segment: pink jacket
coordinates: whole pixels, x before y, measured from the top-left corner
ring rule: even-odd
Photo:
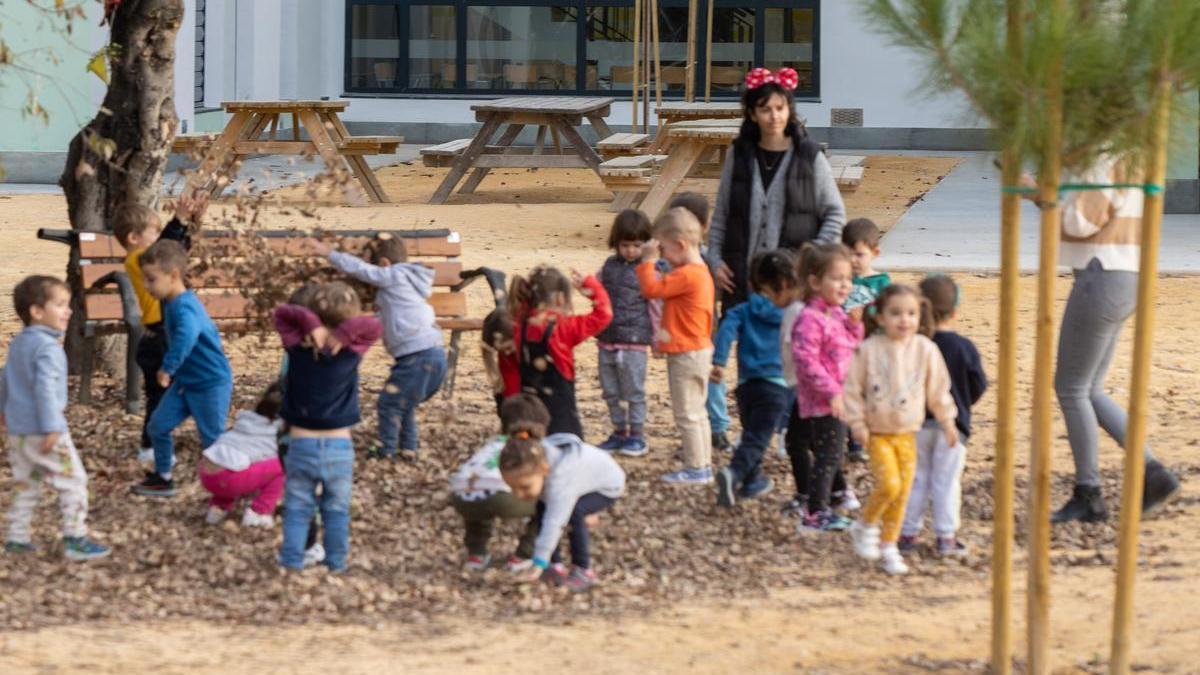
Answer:
[[[819,297],[813,297],[803,309],[793,329],[792,347],[797,373],[797,402],[799,415],[805,419],[831,415],[830,400],[842,393],[856,347],[863,338],[863,324],[852,321],[841,307],[830,305]]]

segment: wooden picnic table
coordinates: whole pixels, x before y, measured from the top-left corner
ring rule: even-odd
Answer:
[[[586,118],[602,139],[612,134],[604,119],[609,113],[613,99],[605,97],[569,97],[523,96],[500,99],[473,105],[477,121],[483,124],[470,142],[455,158],[448,174],[430,199],[430,204],[441,204],[445,202],[468,170],[475,169],[461,189],[463,193],[471,193],[493,168],[588,168],[598,172],[601,159],[597,153],[582,137],[577,130]],[[511,147],[525,125],[538,126],[537,140],[531,154],[516,152]],[[554,153],[543,152],[547,130],[553,136]],[[502,125],[508,126],[493,146],[489,144]],[[570,150],[564,150],[559,136],[569,142]]]
[[[726,118],[674,122],[668,129],[671,151],[641,204],[641,210],[652,219],[659,215],[684,180],[693,175],[704,157],[714,151],[719,152],[731,145],[740,133],[740,120]]]
[[[655,111],[658,122],[658,129],[654,139],[646,152],[650,154],[658,154],[669,147],[670,136],[669,130],[673,124],[686,121],[709,120],[724,120],[731,119],[740,121],[743,117],[742,104],[735,102],[667,102],[656,106]]]
[[[376,202],[390,201],[363,155],[371,154],[393,154],[404,138],[395,136],[352,136],[338,116],[350,104],[346,101],[314,100],[283,100],[279,101],[223,101],[222,106],[231,116],[223,132],[214,136],[195,135],[178,137],[173,147],[177,151],[197,150],[205,152],[199,168],[189,176],[185,190],[200,190],[215,194],[231,182],[243,157],[257,154],[318,155],[335,175],[344,172],[347,165],[358,181],[344,180],[339,183],[349,203],[361,206],[369,200]],[[292,117],[291,139],[278,140],[279,118],[288,114]],[[308,140],[301,140],[301,128],[307,132]],[[269,138],[259,138],[269,128]]]

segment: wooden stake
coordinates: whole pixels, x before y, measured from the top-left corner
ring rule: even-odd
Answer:
[[[695,89],[696,41],[698,29],[698,0],[688,0],[687,41],[685,76],[685,90],[684,99],[688,102],[695,102]]]
[[[659,9],[658,0],[649,0],[651,9],[650,16],[650,24],[652,31],[652,46],[654,69],[654,73],[656,96],[656,106],[662,106],[662,80],[660,46]]]
[[[1033,400],[1030,517],[1030,547],[1027,596],[1028,672],[1032,675],[1046,675],[1049,671],[1050,529],[1050,498],[1052,445],[1053,365],[1055,325],[1054,298],[1060,230],[1060,208],[1058,202],[1058,189],[1061,177],[1061,154],[1063,127],[1063,44],[1066,28],[1066,0],[1055,0],[1050,9],[1051,31],[1060,38],[1044,65],[1046,76],[1046,139],[1039,174],[1039,203],[1041,210],[1040,247]]]
[[[712,48],[713,42],[712,38],[715,7],[715,0],[708,0],[706,21],[707,25],[706,34],[706,48],[705,55],[706,59],[705,68],[705,102],[710,102],[711,98],[712,72]]]
[[[632,73],[632,133],[639,133],[638,109],[639,87],[640,87],[639,74],[641,66],[640,53],[642,46],[641,26],[643,7],[643,0],[634,0],[634,23]]]
[[[1109,669],[1110,673],[1123,675],[1129,672],[1132,638],[1133,605],[1144,475],[1144,448],[1147,432],[1148,398],[1158,264],[1164,196],[1161,188],[1147,192],[1144,204],[1130,399],[1126,435],[1116,585]],[[1161,187],[1165,184],[1172,97],[1174,93],[1170,73],[1172,54],[1172,37],[1168,32],[1155,88],[1147,184]]]

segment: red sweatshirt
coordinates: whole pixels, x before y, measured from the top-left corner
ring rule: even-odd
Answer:
[[[527,321],[528,336],[522,335],[520,322],[514,322],[514,336],[518,355],[521,349],[522,340],[540,341],[544,331],[551,321],[555,321],[555,326],[548,345],[555,366],[563,377],[574,382],[575,374],[573,351],[574,347],[601,332],[611,322],[613,314],[610,299],[602,284],[595,276],[589,275],[582,283],[585,293],[591,291],[592,311],[585,315],[568,315],[552,310],[534,311]]]

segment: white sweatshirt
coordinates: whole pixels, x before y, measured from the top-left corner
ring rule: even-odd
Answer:
[[[597,492],[611,499],[619,498],[624,493],[625,473],[606,451],[585,443],[573,434],[560,433],[548,436],[543,442],[550,471],[545,480],[540,500],[546,507],[538,536],[535,543],[534,560],[549,561],[560,540],[563,529],[569,521],[578,499],[587,494]]]

